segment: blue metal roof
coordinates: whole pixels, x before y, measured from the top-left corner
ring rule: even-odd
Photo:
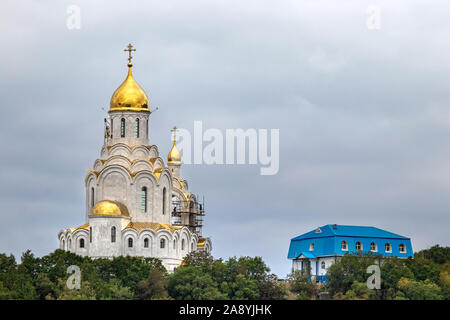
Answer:
[[[318,256],[343,255],[347,253],[366,253],[370,252],[370,247],[371,243],[376,243],[377,251],[373,254],[380,254],[384,256],[392,256],[405,257],[413,256],[413,252],[411,244],[410,238],[406,237],[374,227],[366,226],[333,225],[329,224],[316,229],[291,239],[288,255],[288,259],[295,259],[301,254],[308,258],[304,252],[308,253],[315,257]],[[389,242],[393,252],[385,252],[385,246]],[[348,250],[342,250],[341,245],[342,241],[347,242]],[[356,242],[360,242],[362,246],[362,251],[356,251]],[[406,253],[400,252],[399,248],[402,243],[406,248]],[[313,243],[313,250],[311,250],[311,243]]]

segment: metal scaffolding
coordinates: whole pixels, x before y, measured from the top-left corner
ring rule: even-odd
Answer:
[[[201,237],[202,233],[203,222],[203,218],[205,215],[204,197],[201,203],[197,201],[190,202],[188,207],[186,206],[184,201],[180,201],[177,197],[172,197],[172,208],[173,206],[172,215],[172,225],[177,226],[184,226],[188,227],[191,231]],[[198,199],[198,197],[195,198]]]

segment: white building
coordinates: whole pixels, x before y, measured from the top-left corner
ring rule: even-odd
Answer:
[[[61,230],[58,234],[60,248],[77,254],[94,258],[108,258],[127,255],[160,258],[167,269],[171,271],[182,262],[183,257],[190,252],[198,249],[211,251],[212,245],[210,238],[201,237],[202,217],[204,213],[204,207],[188,189],[187,181],[180,178],[181,156],[176,146],[175,137],[166,165],[160,156],[157,146],[149,144],[149,118],[151,113],[147,95],[135,81],[132,74],[131,45],[129,45],[128,74],[125,80],[113,94],[110,101],[109,121],[105,119],[105,129],[104,144],[101,149],[100,158],[95,160],[93,167],[85,176],[86,198],[85,223],[78,227]]]

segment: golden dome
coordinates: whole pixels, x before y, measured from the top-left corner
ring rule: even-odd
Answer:
[[[176,141],[174,141],[173,144],[173,146],[171,150],[168,155],[168,163],[171,164],[181,164],[181,155],[179,151],[176,146]]]
[[[136,82],[133,77],[131,68],[132,66],[131,62],[127,64],[129,68],[127,77],[124,81],[116,90],[113,94],[110,101],[110,111],[149,111],[149,104],[148,99],[146,94],[140,86]]]
[[[127,208],[126,207],[126,206],[119,202],[106,200],[104,200],[95,204],[95,205],[92,209],[91,214],[94,215],[120,215],[129,217],[129,213]]]

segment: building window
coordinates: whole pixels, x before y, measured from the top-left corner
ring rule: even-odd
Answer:
[[[147,188],[145,187],[143,187],[141,191],[141,212],[147,212]]]
[[[321,264],[321,269],[325,269],[326,267],[325,261],[322,261]]]
[[[79,241],[79,246],[80,248],[84,248],[85,246],[85,242],[83,238],[82,237]]]
[[[165,239],[161,239],[160,242],[160,248],[163,249],[165,248]]]
[[[139,120],[140,119],[136,118],[135,130],[135,134],[136,138],[139,138],[139,133],[140,129],[139,124]]]
[[[65,247],[65,240],[62,240],[62,250],[63,250],[67,249]]]
[[[176,247],[176,240],[174,240],[173,243],[173,248],[175,251]]]
[[[91,187],[91,209],[94,205],[94,200],[95,192],[93,187]]]
[[[377,244],[374,242],[373,241],[370,245],[370,251],[373,252],[377,252]]]
[[[125,136],[125,120],[123,117],[121,120],[121,137],[124,138]]]
[[[148,120],[146,120],[146,136],[148,139]]]
[[[149,248],[149,240],[150,239],[146,238],[144,240],[144,248]]]
[[[163,215],[165,215],[166,211],[166,189],[164,186],[163,191]]]
[[[406,248],[405,243],[404,245],[403,243],[399,245],[399,252],[402,253],[406,253]]]
[[[386,243],[385,246],[385,252],[389,253],[392,252],[390,243]]]
[[[116,228],[114,225],[111,229],[111,242],[114,242],[112,243],[116,242]]]
[[[348,245],[346,241],[342,241],[341,244],[341,250],[344,251],[348,251]]]
[[[90,227],[89,237],[90,237],[89,241],[91,244],[92,240],[92,227]]]
[[[69,239],[68,244],[68,249],[70,252],[71,248],[71,239]]]
[[[362,244],[362,243],[358,241],[358,243],[357,241],[355,245],[356,251],[362,251],[362,247],[363,249]]]
[[[128,247],[131,248],[133,247],[133,239],[132,238],[128,238]]]
[[[182,239],[181,250],[185,250],[185,241],[186,240]]]
[[[191,251],[195,250],[194,249],[194,246],[192,242],[191,244]]]
[[[113,119],[111,119],[111,138],[113,138]]]
[[[314,249],[314,243],[310,243],[309,250],[309,251],[313,251]]]

